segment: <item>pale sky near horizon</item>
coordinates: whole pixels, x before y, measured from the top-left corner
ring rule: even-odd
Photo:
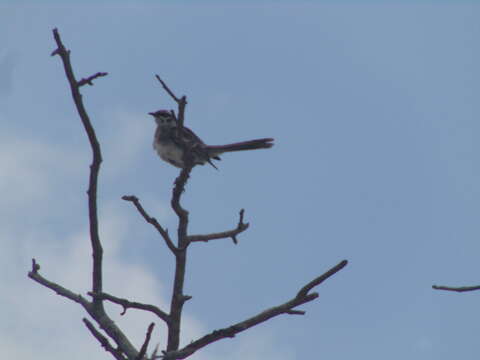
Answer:
[[[79,307],[26,278],[34,256],[44,276],[82,294],[89,290],[90,264],[85,195],[91,152],[70,96],[60,59],[49,55],[55,47],[51,29],[58,27],[79,79],[104,70],[110,75],[82,88],[83,98],[101,143],[104,157],[99,186],[100,227],[105,251],[105,290],[115,295],[168,308],[173,259],[160,239],[121,195],[136,194],[148,212],[174,233],[176,220],[169,206],[170,189],[178,170],[158,160],[151,146],[154,124],[147,112],[175,106],[153,77],[157,72],[178,95],[188,95],[186,123],[208,143],[218,144],[260,137],[275,137],[275,146],[270,150],[223,155],[218,171],[208,166],[195,168],[183,202],[191,212],[191,233],[217,232],[235,227],[241,207],[251,227],[234,246],[229,239],[191,247],[185,292],[194,298],[186,304],[183,344],[290,299],[304,284],[345,258],[351,263],[316,290],[321,297],[302,307],[306,316],[282,316],[196,353],[191,360],[242,359],[354,359],[476,360],[479,328],[477,306],[480,293],[457,294],[433,291],[431,285],[478,285],[480,191],[479,148],[480,82],[480,6],[472,2],[384,1],[300,2],[286,1],[229,5],[213,2],[154,5],[148,2],[125,2],[121,5],[36,5],[0,2],[0,185],[4,205],[0,211],[1,270],[0,313],[0,359],[111,359],[81,324],[85,314]],[[131,310],[122,318],[119,307],[109,306],[109,312],[139,348],[152,316]],[[158,320],[153,342],[165,343],[163,324]]]

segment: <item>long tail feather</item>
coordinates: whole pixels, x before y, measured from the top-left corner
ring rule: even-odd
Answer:
[[[213,155],[218,155],[225,152],[230,152],[248,150],[264,149],[271,148],[273,145],[274,138],[261,138],[263,139],[258,139],[229,144],[224,145],[212,146],[207,146],[208,151]]]

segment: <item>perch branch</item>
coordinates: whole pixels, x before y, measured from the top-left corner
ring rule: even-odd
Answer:
[[[233,338],[237,334],[281,314],[286,314],[303,315],[305,311],[293,310],[293,308],[316,299],[319,296],[318,293],[308,293],[308,291],[333,275],[347,265],[348,261],[344,260],[322,275],[318,277],[303,287],[294,298],[281,305],[268,309],[248,319],[223,329],[216,330],[191,343],[179,350],[175,351],[168,351],[164,352],[164,360],[184,359],[200,349],[214,342],[224,338]]]
[[[142,360],[144,357],[147,351],[147,350],[155,324],[152,322],[149,326],[147,331],[145,340],[138,355],[135,360]]]
[[[151,312],[158,316],[161,319],[167,323],[170,321],[168,314],[163,311],[157,307],[153,305],[136,302],[132,302],[126,299],[116,297],[112,295],[105,293],[95,293],[89,292],[89,295],[95,298],[99,298],[102,300],[106,300],[119,305],[123,307],[123,311],[120,315],[124,315],[129,308],[137,309]]]
[[[83,317],[83,321],[86,326],[91,333],[99,342],[104,349],[110,353],[118,360],[127,360],[127,358],[123,356],[122,352],[112,346],[106,337],[101,334],[88,319],[84,318]]]
[[[178,350],[180,339],[180,328],[182,311],[184,303],[192,297],[183,294],[184,281],[185,275],[187,250],[188,244],[187,230],[189,218],[189,212],[183,208],[180,203],[181,196],[184,191],[185,187],[190,175],[193,166],[191,161],[188,162],[189,159],[185,158],[186,162],[184,167],[175,181],[174,187],[172,193],[171,205],[179,219],[178,232],[178,245],[179,251],[175,254],[176,258],[175,271],[170,311],[170,317],[171,321],[168,330],[167,351]]]
[[[480,290],[480,286],[475,286],[457,287],[453,287],[441,286],[433,285],[432,288],[436,290],[441,290],[457,292],[466,292]]]
[[[244,209],[241,209],[239,214],[240,218],[237,226],[235,229],[223,232],[214,233],[203,235],[192,235],[188,236],[188,242],[207,242],[211,240],[230,238],[233,240],[234,244],[238,243],[236,236],[249,228],[249,223],[243,223],[244,213]]]
[[[135,196],[123,196],[122,198],[123,200],[132,202],[144,219],[149,223],[155,227],[165,241],[166,244],[170,250],[175,254],[179,249],[175,246],[170,237],[167,230],[162,227],[154,217],[150,217],[144,209],[140,203],[139,199]]]

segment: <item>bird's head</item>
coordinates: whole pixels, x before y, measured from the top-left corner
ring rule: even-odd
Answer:
[[[170,111],[166,110],[159,110],[155,112],[151,112],[148,114],[153,116],[157,125],[165,129],[172,128],[176,126],[176,122],[175,118]]]

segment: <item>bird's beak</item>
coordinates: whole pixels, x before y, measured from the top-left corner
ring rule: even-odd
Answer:
[[[147,114],[154,116],[155,116],[155,113],[151,112],[150,112]]]

